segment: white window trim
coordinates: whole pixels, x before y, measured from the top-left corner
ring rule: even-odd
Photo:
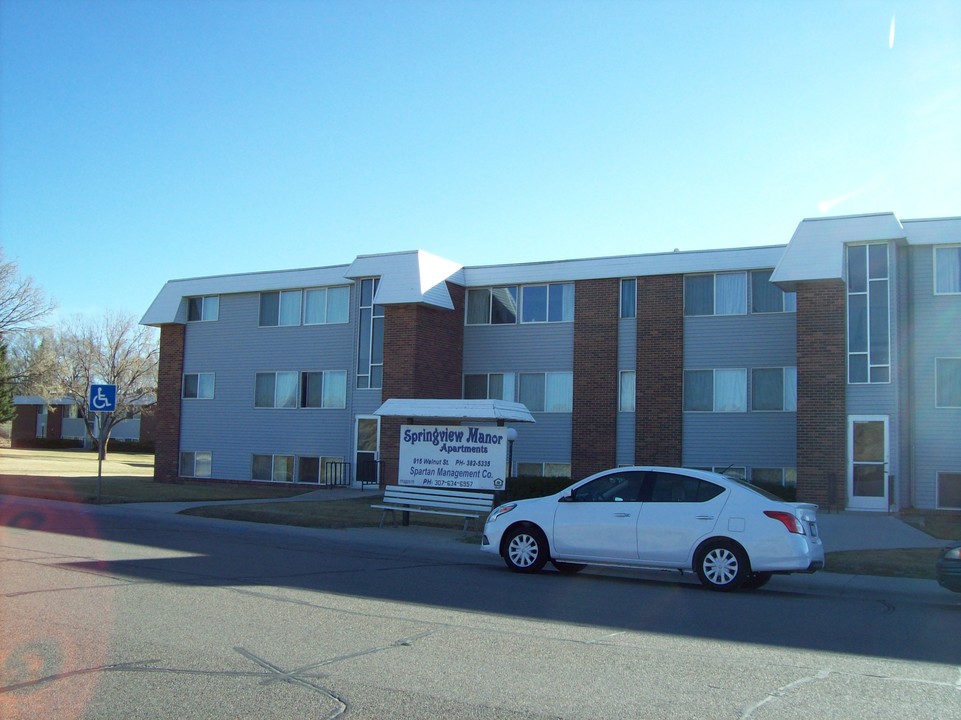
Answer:
[[[691,410],[683,409],[682,412],[707,414],[740,415],[749,411],[750,403],[748,403],[748,368],[743,368],[739,367],[731,368],[724,367],[722,368],[684,368],[681,373],[694,372],[712,371],[712,410]],[[716,376],[718,371],[742,371],[745,375],[744,410],[717,410],[717,385]],[[682,409],[684,404],[684,397],[682,394]]]
[[[333,369],[323,370],[318,369],[314,370],[304,370],[299,373],[297,393],[298,397],[298,408],[310,411],[321,410],[344,410],[347,406],[347,398],[349,386],[349,372],[345,369]],[[332,405],[310,406],[302,404],[303,394],[303,380],[305,374],[320,374],[323,376],[322,381],[322,401],[323,403],[324,390],[327,386],[329,375],[335,373],[342,373],[344,376],[344,405]]]
[[[933,274],[932,281],[932,288],[934,296],[954,296],[961,295],[961,285],[959,285],[959,291],[954,291],[942,292],[938,291],[938,250],[952,249],[956,249],[961,253],[961,244],[951,244],[949,245],[940,245],[932,247],[932,270]]]
[[[948,410],[961,408],[961,404],[955,405],[942,405],[938,404],[938,390],[939,386],[938,367],[938,361],[943,360],[952,360],[961,362],[961,357],[936,357],[935,360],[934,376],[935,380],[934,385],[935,407],[937,409],[946,409]]]
[[[188,400],[214,400],[216,393],[216,382],[215,373],[211,372],[184,372],[182,378],[182,388],[181,399]],[[195,397],[189,397],[184,394],[186,385],[186,376],[197,376],[198,380],[197,386],[198,388],[198,395]],[[208,397],[200,395],[201,379],[202,376],[209,376],[212,380],[212,394]]]

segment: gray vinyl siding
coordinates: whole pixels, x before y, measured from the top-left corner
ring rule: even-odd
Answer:
[[[464,374],[488,373],[573,372],[573,323],[520,324],[513,325],[488,325],[466,326],[464,336]],[[518,432],[518,440],[514,443],[513,462],[571,463],[572,418],[570,413],[534,413],[535,423],[531,425],[521,423],[514,426]],[[515,394],[520,383],[515,377]]]
[[[512,425],[518,432],[518,437],[513,446],[513,463],[571,463],[571,446],[572,420],[570,414],[547,413],[534,413],[535,424],[519,423]]]
[[[618,466],[633,465],[636,460],[636,417],[634,413],[618,413],[616,427],[616,442],[615,461]],[[618,332],[617,365],[619,371],[636,370],[637,362],[637,320],[633,318],[623,318],[618,321]]]
[[[684,321],[684,369],[744,368],[747,372],[748,386],[747,412],[741,413],[684,412],[682,427],[682,464],[689,467],[727,466],[746,467],[750,478],[750,467],[775,468],[796,467],[796,412],[752,412],[751,407],[751,372],[752,368],[796,367],[796,313],[771,313],[734,316],[687,317]]]
[[[540,323],[536,324],[497,325],[475,325],[465,326],[464,339],[464,373],[573,371],[573,323]]]
[[[935,360],[940,357],[961,357],[961,334],[958,330],[957,320],[961,315],[961,295],[934,295],[933,278],[933,250],[929,245],[910,249],[913,289],[913,311],[911,319],[913,350],[911,401],[913,413],[913,493],[915,507],[928,509],[937,507],[937,472],[961,472],[961,408],[936,408],[935,381]]]
[[[215,376],[215,394],[213,400],[181,400],[181,451],[212,451],[212,477],[222,479],[241,480],[250,479],[252,454],[317,455],[349,457],[352,426],[351,406],[354,372],[352,367],[353,327],[348,324],[258,328],[259,293],[221,296],[219,320],[186,324],[184,372],[213,372]],[[260,371],[301,371],[312,370],[348,370],[348,407],[344,409],[271,409],[254,407],[255,374]]]

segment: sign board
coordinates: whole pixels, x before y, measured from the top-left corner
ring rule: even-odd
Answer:
[[[95,384],[90,386],[89,403],[90,410],[97,412],[114,412],[116,409],[117,386],[110,384]]]
[[[507,428],[471,426],[427,426],[401,425],[399,454],[398,481],[400,485],[410,485],[472,490],[504,490],[505,484],[508,445]]]

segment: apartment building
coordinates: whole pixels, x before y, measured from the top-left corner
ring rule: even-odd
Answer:
[[[400,419],[376,414],[387,399],[496,399],[524,403],[536,422],[516,425],[512,474],[580,477],[616,465],[661,464],[716,469],[757,483],[796,485],[798,498],[830,507],[885,511],[910,507],[961,510],[961,218],[906,220],[881,214],[803,220],[787,245],[467,267],[422,251],[357,256],[350,264],[168,281],[141,321],[161,329],[161,363],[157,405],[156,476],[164,481],[184,477],[250,481],[354,484],[395,482]]]

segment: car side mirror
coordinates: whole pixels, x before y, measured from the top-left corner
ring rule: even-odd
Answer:
[[[573,502],[573,494],[569,495],[563,496],[559,498],[559,502]]]

